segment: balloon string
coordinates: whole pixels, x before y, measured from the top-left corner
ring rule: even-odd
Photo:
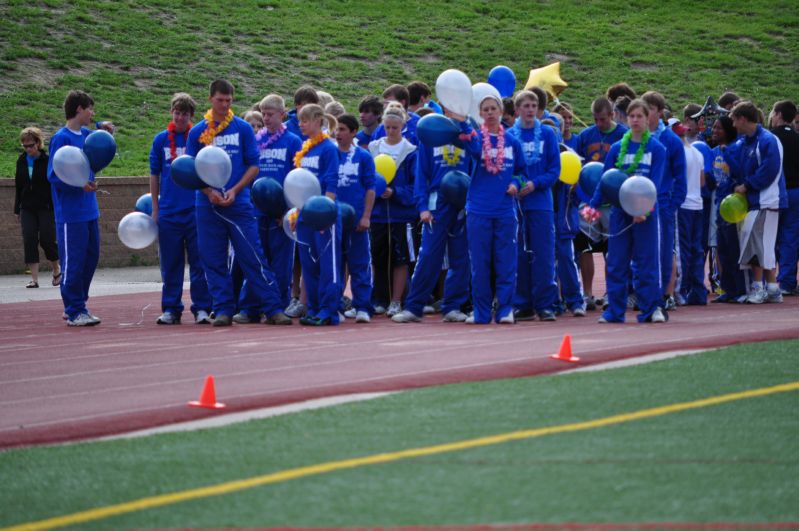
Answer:
[[[141,317],[139,321],[135,323],[119,323],[119,326],[137,326],[141,325],[144,321],[144,317],[145,311],[152,305],[151,303],[146,305],[141,309]]]
[[[257,251],[250,241],[246,237],[240,227],[233,221],[227,218],[220,213],[214,205],[211,210],[222,219],[234,227],[238,231],[242,238],[248,245],[252,251],[259,265],[260,272],[262,277],[267,284],[267,285],[271,286],[274,282],[269,280],[264,270],[263,264],[258,255]]]
[[[571,111],[573,118],[577,120],[582,126],[587,128],[589,126],[581,119],[580,119],[574,111]],[[560,102],[559,98],[554,98],[553,102],[556,106],[560,104]]]
[[[609,238],[616,237],[620,235],[629,229],[635,224],[631,223],[618,232],[614,234],[604,233],[600,231],[596,230],[596,231],[592,230],[592,234],[597,234],[603,237]]]

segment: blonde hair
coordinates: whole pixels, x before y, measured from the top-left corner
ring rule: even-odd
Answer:
[[[286,109],[285,105],[285,101],[280,95],[274,94],[269,94],[260,101],[258,105],[259,108],[262,113],[267,109],[273,109],[284,113]]]
[[[311,121],[314,120],[327,121],[328,126],[327,127],[329,131],[335,131],[337,127],[337,120],[335,116],[325,113],[324,109],[319,105],[315,104],[307,104],[302,107],[298,114],[298,119]]]
[[[403,124],[407,121],[408,117],[402,104],[398,102],[389,102],[386,107],[383,113],[382,118],[384,122],[388,119],[396,119],[401,120]]]
[[[250,110],[244,113],[243,119],[249,123],[250,119],[254,118],[255,119],[260,122],[260,126],[263,127],[264,125],[264,121],[262,113],[258,111]]]
[[[317,90],[316,92],[319,99],[319,105],[323,108],[325,108],[327,104],[334,101],[333,96],[327,92],[321,90]]]
[[[332,101],[326,105],[324,109],[326,113],[330,114],[336,117],[338,117],[346,113],[346,109],[344,107],[340,102],[336,101]]]
[[[43,135],[42,131],[38,128],[34,127],[26,127],[21,131],[19,136],[20,142],[24,142],[25,139],[30,139],[34,141],[37,145],[37,149],[41,150],[43,147]]]
[[[538,96],[534,92],[527,90],[523,90],[518,92],[514,98],[514,104],[517,108],[525,99],[529,99],[536,102],[536,103],[540,103]]]

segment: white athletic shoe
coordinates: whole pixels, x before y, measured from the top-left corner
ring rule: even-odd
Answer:
[[[463,322],[466,324],[475,324],[475,320],[474,315],[471,315],[467,317],[467,319]]]
[[[402,308],[400,302],[396,301],[392,301],[389,306],[386,312],[386,316],[388,317],[392,317],[401,312]]]
[[[421,322],[422,318],[414,314],[408,310],[403,310],[396,314],[391,317],[391,320],[398,323]]]
[[[469,317],[462,312],[458,310],[453,310],[444,315],[442,321],[445,322],[464,322]]]
[[[511,311],[506,315],[499,320],[498,323],[501,324],[515,324],[513,312]]]
[[[169,325],[180,324],[180,316],[168,311],[166,311],[157,319],[156,323],[163,325]]]
[[[211,324],[211,319],[208,313],[203,310],[199,310],[195,317],[195,324]]]
[[[746,302],[750,304],[760,304],[764,303],[768,301],[768,294],[765,288],[758,289],[753,289],[747,297]]]
[[[370,322],[370,318],[369,314],[365,311],[357,311],[354,317],[355,317],[355,322],[358,323],[368,323]]]
[[[775,291],[767,291],[767,303],[783,303],[783,295],[780,290]]]
[[[384,306],[380,305],[375,305],[373,309],[375,315],[382,315],[386,313],[386,309]]]
[[[302,304],[298,298],[292,298],[289,305],[284,312],[288,316],[292,318],[296,318],[301,317],[305,315],[307,310],[304,304]]]
[[[349,319],[356,318],[358,313],[356,309],[354,308],[349,308],[351,309],[344,311],[344,316]]]
[[[99,321],[93,319],[90,315],[86,313],[82,313],[75,318],[67,321],[67,326],[73,326],[77,327],[82,326],[93,326],[99,324]]]
[[[664,315],[662,311],[659,307],[657,308],[656,308],[651,317],[651,322],[654,323],[665,323],[666,321],[665,315]]]

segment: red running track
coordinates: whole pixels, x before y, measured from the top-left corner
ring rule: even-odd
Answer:
[[[218,400],[227,404],[227,413],[341,394],[395,390],[459,382],[537,375],[566,370],[575,365],[551,359],[566,333],[571,335],[573,351],[585,365],[671,350],[703,348],[774,339],[799,338],[799,297],[787,297],[785,303],[756,306],[711,304],[706,307],[684,307],[672,313],[669,324],[638,324],[630,311],[626,325],[597,324],[595,311],[585,318],[563,316],[553,323],[531,322],[507,326],[471,326],[460,323],[442,323],[439,316],[427,316],[422,324],[397,324],[378,316],[369,324],[356,324],[350,320],[338,327],[317,328],[238,325],[222,329],[190,324],[160,327],[154,323],[159,313],[159,293],[93,297],[91,311],[103,317],[103,324],[92,328],[68,328],[60,318],[60,300],[0,305],[0,448],[83,439],[208,417],[225,413],[187,407],[187,401],[197,399],[206,375],[215,375]]]

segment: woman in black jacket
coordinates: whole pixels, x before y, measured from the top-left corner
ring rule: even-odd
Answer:
[[[16,193],[14,207],[14,212],[21,224],[23,237],[25,262],[31,272],[32,280],[27,284],[26,288],[38,288],[39,256],[38,248],[40,244],[47,259],[52,262],[53,272],[52,285],[59,286],[62,277],[56,240],[53,204],[50,184],[47,178],[48,156],[43,149],[43,134],[38,128],[29,127],[22,130],[20,140],[24,151],[17,160],[15,180],[16,184]]]

